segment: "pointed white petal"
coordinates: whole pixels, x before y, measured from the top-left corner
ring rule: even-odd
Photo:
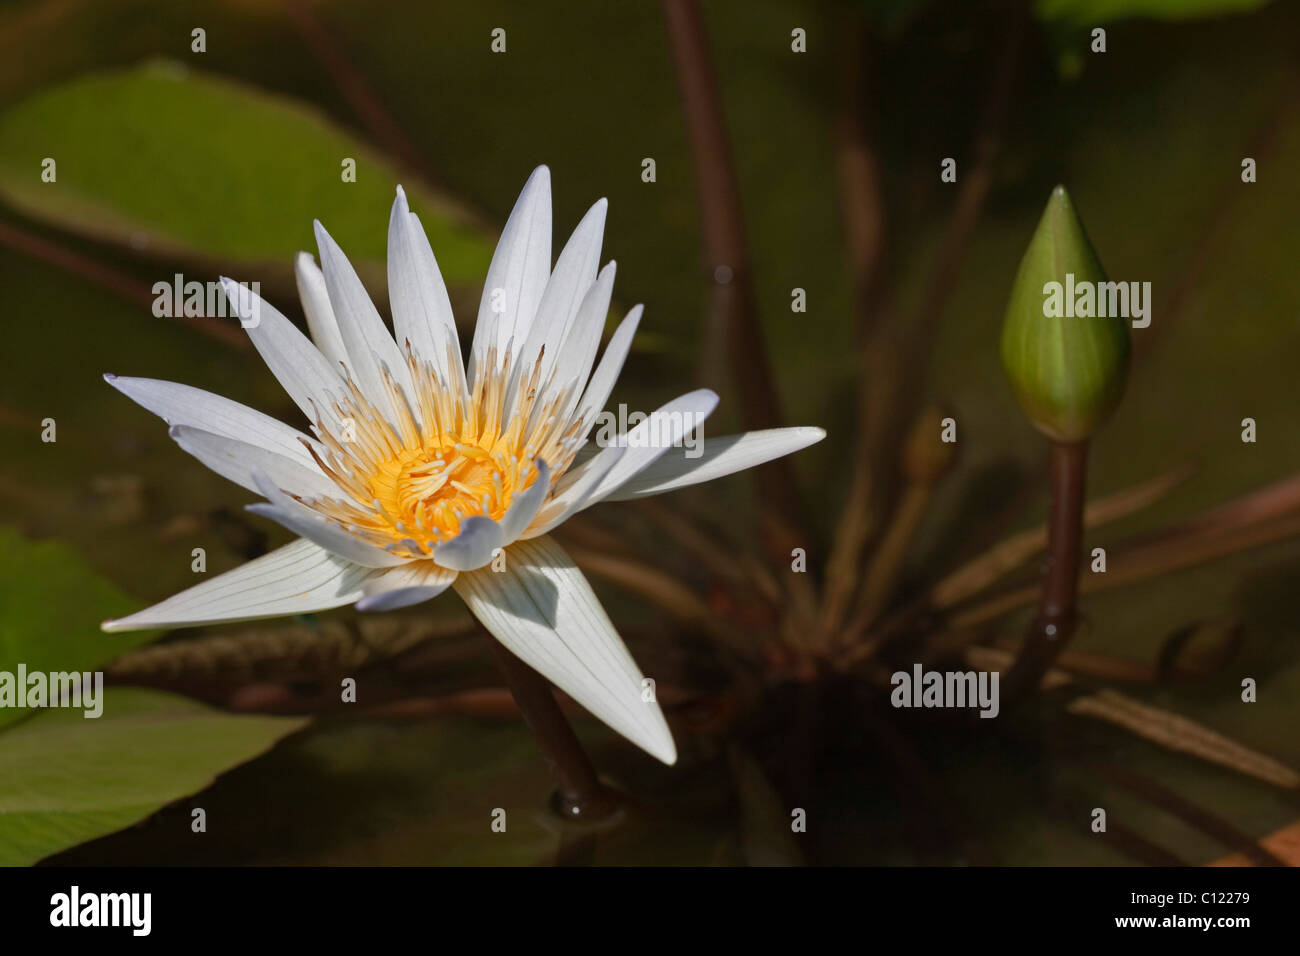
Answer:
[[[289,458],[306,467],[316,468],[315,462],[299,440],[306,440],[316,447],[318,442],[303,433],[269,416],[227,398],[186,385],[154,379],[122,377],[106,374],[104,379],[112,386],[171,425],[188,425],[229,438],[245,441]]]
[[[706,439],[696,448],[697,458],[686,457],[692,449],[674,448],[605,496],[605,500],[623,500],[659,494],[738,472],[797,451],[823,440],[825,431],[815,427],[792,427],[757,431]]]
[[[610,727],[664,763],[674,764],[677,755],[672,736],[657,703],[643,701],[642,674],[583,576],[566,553],[549,537],[513,544],[507,552],[506,571],[498,572],[485,568],[459,576],[454,587],[485,627],[509,650]]]
[[[364,612],[382,612],[396,610],[420,604],[439,596],[450,586],[450,581],[444,586],[415,586],[384,591],[363,597],[355,604],[356,610]]]
[[[525,491],[514,498],[501,522],[504,543],[508,544],[514,541],[531,523],[546,499],[550,484],[550,469],[546,462],[539,458],[533,462],[538,472],[533,482]]]
[[[470,571],[488,564],[492,559],[495,550],[504,546],[505,538],[501,525],[486,515],[471,515],[461,522],[458,536],[440,543],[434,549],[433,560],[443,567],[458,571]]]
[[[471,386],[477,374],[476,364],[486,361],[489,348],[496,345],[499,364],[503,358],[507,344],[513,341],[517,347],[523,344],[535,316],[551,271],[551,202],[549,169],[540,165],[530,176],[505,225],[488,270],[471,351],[470,368]]]
[[[403,559],[369,545],[335,525],[327,523],[289,499],[289,505],[256,503],[245,506],[245,510],[271,520],[348,562],[371,569],[390,567],[403,563]]]
[[[585,215],[562,250],[548,281],[534,320],[519,350],[513,373],[516,383],[520,377],[528,374],[540,356],[542,363],[541,381],[544,385],[562,350],[561,346],[570,330],[587,293],[596,279],[608,202],[601,198]],[[557,384],[563,384],[565,377],[557,377]]]
[[[453,362],[461,363],[459,340],[449,296],[430,244],[418,218],[409,209],[404,191],[399,185],[388,228],[388,283],[396,343],[403,355],[408,339],[418,359],[431,363],[441,378],[453,386],[464,379],[463,368],[455,372],[448,368],[449,352]]]
[[[347,364],[347,353],[329,297],[323,274],[308,252],[299,252],[295,258],[295,276],[297,286],[311,336],[317,347],[332,365]]]
[[[578,386],[566,407],[560,410],[563,418],[568,419],[579,405],[583,389],[589,379],[609,312],[617,264],[611,261],[601,271],[595,283],[590,287],[563,341],[552,357],[554,381],[560,385],[576,378]]]
[[[329,398],[341,388],[343,383],[340,371],[328,361],[303,333],[279,312],[249,289],[223,277],[221,281],[228,297],[254,345],[272,373],[298,407],[314,422],[319,414],[329,420]]]
[[[582,420],[580,434],[586,435],[598,415],[604,408],[615,385],[636,333],[643,310],[642,305],[636,305],[629,312],[612,335],[599,362],[588,383],[578,408],[578,414]]]
[[[339,497],[341,493],[336,484],[319,470],[313,461],[310,469],[297,461],[255,445],[189,426],[177,425],[169,428],[169,434],[181,448],[218,474],[252,491],[259,491],[253,476],[258,472],[266,474],[277,487],[290,489],[298,495]]]
[[[350,262],[320,222],[316,221],[314,225],[325,281],[348,358],[348,366],[362,392],[394,425],[400,420],[381,373],[381,366],[386,366],[393,380],[410,400],[414,393],[407,364]]]
[[[335,524],[328,521],[306,506],[291,498],[262,473],[255,473],[253,479],[258,492],[268,499],[269,504],[258,503],[246,506],[246,510],[273,520],[300,536],[316,543],[327,550],[351,562],[372,568],[392,567],[402,564],[407,560],[369,544]]]
[[[602,460],[614,455],[614,448],[621,446],[627,450],[590,494],[586,507],[596,503],[639,473],[677,444],[687,434],[697,428],[716,406],[719,397],[709,389],[700,389],[677,398],[665,404],[628,432],[618,437],[618,444],[607,447],[584,467],[591,470],[602,466]]]
[[[586,293],[597,277],[608,203],[603,197],[590,207],[561,251],[545,288],[529,338],[553,349],[557,347],[570,327]]]
[[[416,560],[401,566],[375,572],[363,585],[364,595],[355,605],[358,611],[387,611],[409,606],[428,600],[444,592],[455,580],[457,572],[437,566],[432,561]]]
[[[617,464],[626,450],[621,447],[615,447],[601,459],[600,465],[594,468],[570,469],[558,483],[553,497],[544,504],[530,525],[519,537],[525,539],[535,538],[548,532],[563,523],[569,517],[586,506],[591,499],[593,493],[602,481]]]
[[[103,622],[105,632],[188,626],[308,613],[353,603],[363,595],[363,582],[373,573],[371,569],[352,564],[306,540],[297,540],[266,555],[190,588],[151,607],[124,618]]]

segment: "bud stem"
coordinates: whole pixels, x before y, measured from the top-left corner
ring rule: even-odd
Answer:
[[[1050,442],[1052,499],[1048,528],[1048,562],[1038,612],[1031,623],[1017,658],[1005,678],[1004,692],[1012,700],[1036,688],[1075,632],[1088,446],[1087,440],[1078,442]]]
[[[617,812],[619,804],[617,795],[599,782],[595,770],[555,699],[551,686],[543,677],[494,639],[489,639],[496,662],[525,720],[532,731],[557,781],[556,808],[565,820],[582,823],[594,823],[606,820]]]

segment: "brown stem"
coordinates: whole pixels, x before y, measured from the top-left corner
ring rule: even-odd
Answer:
[[[557,780],[556,808],[564,819],[586,823],[606,820],[617,812],[619,804],[617,795],[600,783],[590,761],[555,699],[549,682],[494,639],[489,638],[495,660],[520,710],[533,733]]]
[[[893,374],[898,357],[891,347],[897,343],[881,333],[887,310],[886,284],[883,280],[887,225],[881,167],[870,118],[873,103],[867,94],[874,91],[873,42],[862,12],[846,4],[839,25],[843,78],[837,125],[839,183],[850,274],[854,292],[856,340],[862,383]],[[861,577],[863,551],[878,525],[876,507],[882,491],[870,434],[879,431],[872,417],[874,405],[865,387],[859,391],[859,434],[854,444],[851,485],[843,512],[838,520],[826,569],[822,611],[823,628],[833,635],[842,623]]]
[[[1037,615],[1031,623],[1019,655],[1004,679],[1003,693],[1014,700],[1022,689],[1035,689],[1073,634],[1075,627],[1088,445],[1086,441],[1072,443],[1051,442],[1051,471],[1052,499],[1048,527],[1047,568]]]
[[[890,460],[907,421],[906,399],[922,390],[937,331],[964,264],[993,182],[996,164],[1002,151],[1003,133],[1011,108],[1019,65],[1030,18],[1029,4],[1012,3],[979,119],[972,148],[973,162],[961,177],[952,212],[942,238],[934,266],[924,285],[926,291],[918,310],[904,322],[887,310],[875,321],[873,334],[863,343],[860,403],[865,424],[864,435],[870,460]],[[877,483],[873,491],[875,514],[888,514],[898,488]]]
[[[714,322],[721,324],[720,334],[710,334],[711,341],[725,342],[732,377],[739,394],[742,426],[749,430],[775,427],[782,423],[780,404],[758,317],[738,187],[717,83],[712,67],[708,40],[698,0],[663,0],[665,17],[686,117],[688,137],[699,197],[707,270],[712,286]],[[773,550],[788,555],[790,547],[808,545],[800,517],[793,471],[788,460],[783,458],[753,469],[760,496],[767,506],[763,509],[765,534]]]
[[[887,528],[876,548],[864,574],[864,585],[853,620],[845,630],[847,634],[861,633],[876,621],[894,591],[903,570],[903,560],[917,530],[928,509],[934,490],[933,485],[928,483],[909,483],[903,494]]]
[[[848,70],[850,93],[841,122],[841,176],[850,236],[850,262],[854,273],[859,362],[858,417],[860,422],[848,501],[839,523],[826,573],[825,622],[834,631],[846,610],[850,590],[856,586],[860,561],[882,515],[893,512],[899,486],[875,469],[878,462],[892,459],[892,451],[902,439],[906,396],[920,392],[935,333],[966,255],[990,188],[1014,89],[1020,51],[1026,31],[1027,4],[1014,3],[1001,50],[987,93],[973,145],[973,167],[962,183],[923,302],[905,326],[882,278],[885,220],[879,169],[860,97],[864,77]],[[868,59],[870,44],[861,47],[861,59]],[[855,653],[871,653],[860,646]]]

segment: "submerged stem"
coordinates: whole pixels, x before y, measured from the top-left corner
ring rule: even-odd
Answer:
[[[556,808],[564,819],[575,822],[592,823],[607,820],[617,812],[619,805],[617,794],[599,782],[595,770],[555,699],[552,689],[544,678],[494,639],[490,639],[493,655],[520,710],[533,733],[557,781]]]

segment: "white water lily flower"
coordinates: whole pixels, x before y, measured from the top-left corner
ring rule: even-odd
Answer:
[[[298,286],[314,344],[280,313],[243,287],[223,278],[227,295],[266,364],[311,423],[312,436],[225,398],[184,385],[151,379],[105,376],[114,387],[167,421],[177,443],[209,468],[267,499],[249,508],[297,533],[299,540],[127,617],[103,623],[106,631],[197,625],[313,612],[350,604],[366,612],[420,603],[453,586],[480,621],[504,646],[615,730],[667,764],[676,761],[675,745],[657,703],[642,700],[642,675],[580,570],[548,533],[576,512],[602,501],[657,494],[745,469],[810,445],[825,436],[818,428],[786,428],[708,439],[692,450],[680,442],[717,404],[713,391],[697,390],[670,402],[593,454],[579,455],[615,383],[642,314],[636,305],[614,332],[598,365],[595,359],[611,299],[614,262],[597,271],[607,203],[602,199],[589,210],[551,268],[550,172],[541,166],[530,177],[508,220],[488,271],[467,369],[464,365],[448,294],[424,231],[399,186],[388,234],[388,283],[395,336],[390,333],[345,255],[317,222],[321,269],[303,252],[296,260]]]

